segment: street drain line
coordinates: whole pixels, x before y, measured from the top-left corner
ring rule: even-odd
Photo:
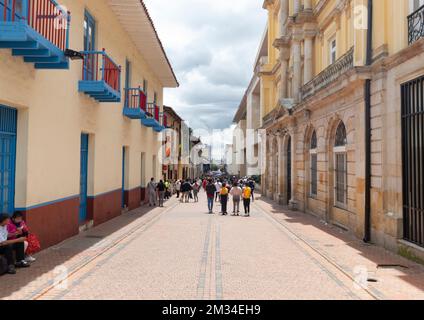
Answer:
[[[138,225],[131,229],[124,236],[120,237],[109,246],[102,251],[95,255],[91,258],[87,259],[81,264],[77,265],[66,277],[59,282],[50,285],[39,293],[34,295],[31,300],[39,300],[57,286],[69,279],[79,271],[89,264],[94,261],[107,252],[118,246],[122,242],[138,231],[138,230],[147,225],[152,224],[158,221],[160,217],[167,213],[176,207],[180,203],[176,201],[172,206],[161,212],[156,216],[152,218],[146,222],[138,224]]]

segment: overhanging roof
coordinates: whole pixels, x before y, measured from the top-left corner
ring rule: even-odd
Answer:
[[[179,85],[174,72],[155,28],[153,22],[143,1],[141,0],[106,0],[116,15],[119,21],[125,30],[130,36],[138,49],[143,56],[150,68],[158,78],[164,87],[178,87]]]
[[[166,112],[173,116],[176,120],[180,121],[180,122],[184,120],[176,113],[176,112],[172,107],[166,106],[164,104],[164,112]]]

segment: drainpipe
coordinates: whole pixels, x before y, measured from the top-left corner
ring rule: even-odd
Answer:
[[[365,214],[364,237],[363,241],[367,243],[371,241],[371,79],[367,79],[365,82]],[[373,0],[368,0],[368,18],[367,41],[366,66],[370,66],[372,62],[373,22]]]

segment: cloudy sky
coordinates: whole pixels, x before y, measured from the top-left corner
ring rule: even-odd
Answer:
[[[222,129],[229,128],[236,110],[253,73],[253,64],[266,23],[266,11],[262,9],[262,0],[144,0],[175,71],[180,84],[179,89],[166,89],[165,94],[165,104],[173,107],[193,128],[216,129]]]

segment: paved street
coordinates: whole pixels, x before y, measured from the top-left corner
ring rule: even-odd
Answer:
[[[174,198],[167,203],[165,209],[157,208],[149,212],[147,207],[127,213],[120,217],[39,254],[37,263],[27,270],[22,270],[15,276],[0,277],[0,296],[4,299],[272,299],[400,299],[405,298],[424,299],[424,268],[379,248],[364,245],[337,228],[327,226],[313,217],[300,213],[292,213],[263,200],[255,201],[251,218],[206,214],[206,198],[202,193],[199,203],[181,204]],[[368,271],[367,278],[373,282],[364,281],[365,289],[354,283],[363,268]]]

